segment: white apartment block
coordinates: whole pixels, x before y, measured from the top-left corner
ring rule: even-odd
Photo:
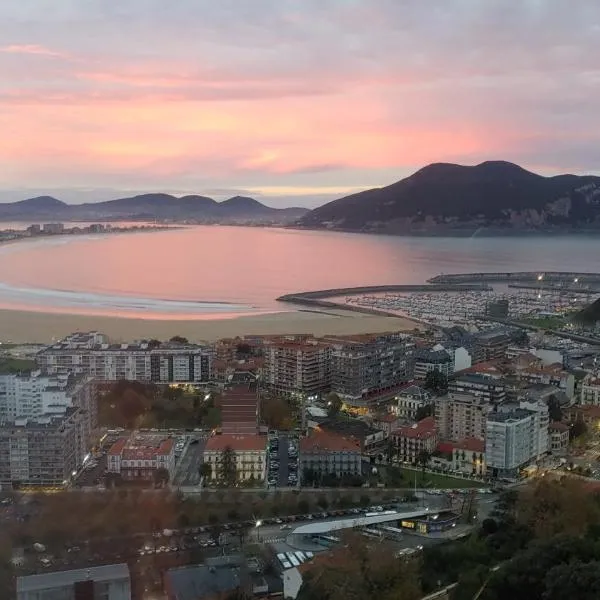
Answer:
[[[528,465],[537,458],[539,445],[540,434],[536,417],[534,412],[520,408],[509,412],[498,412],[490,413],[487,418],[485,455],[487,464],[488,474],[495,477],[517,478],[520,469]]]
[[[171,342],[146,341],[130,344],[111,344],[103,334],[93,332],[86,334],[73,334],[39,352],[36,357],[37,365],[48,373],[72,372],[85,374],[101,381],[127,380],[160,383],[202,383],[210,380],[213,351],[209,347]]]
[[[211,480],[218,480],[222,454],[229,447],[234,453],[237,479],[240,481],[252,479],[256,481],[263,481],[266,476],[266,452],[267,440],[266,436],[254,435],[220,434],[209,437],[204,450],[203,461],[211,465]]]
[[[519,408],[529,411],[532,415],[535,430],[539,433],[535,440],[532,448],[533,458],[539,459],[549,451],[549,426],[550,422],[547,402],[542,401],[532,402],[524,401],[520,401]]]
[[[435,399],[434,409],[435,421],[439,439],[445,441],[453,441],[457,442],[468,438],[472,438],[481,440],[485,439],[487,414],[491,411],[491,405],[483,398],[469,394],[450,394]]]

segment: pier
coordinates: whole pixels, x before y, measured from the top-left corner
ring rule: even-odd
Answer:
[[[486,283],[498,283],[519,282],[526,283],[537,282],[567,284],[572,284],[574,283],[582,285],[591,283],[600,284],[600,273],[572,272],[548,271],[537,271],[533,272],[490,272],[472,273],[440,274],[428,280],[430,284]]]

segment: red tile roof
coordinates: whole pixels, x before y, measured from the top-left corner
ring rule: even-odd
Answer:
[[[569,431],[569,426],[564,423],[557,421],[553,421],[555,422],[550,423],[549,428],[551,430],[563,432]]]
[[[424,439],[432,437],[436,434],[434,417],[426,417],[414,425],[409,427],[402,427],[392,432],[393,436],[402,437],[413,439]]]
[[[485,442],[476,438],[469,437],[471,438],[466,438],[454,444],[454,449],[464,450],[481,453],[485,452]]]
[[[120,456],[127,442],[127,438],[120,438],[112,445],[107,454],[110,456]]]
[[[307,437],[300,440],[300,448],[301,452],[306,452],[333,451],[337,452],[350,451],[360,451],[360,444],[354,439],[345,437],[336,433],[317,428]]]
[[[438,451],[445,454],[449,454],[453,452],[454,446],[451,442],[439,442],[436,448],[437,452]]]
[[[236,451],[260,451],[266,449],[267,439],[265,436],[255,435],[222,434],[213,436],[208,439],[205,447],[205,451],[223,451],[227,446]]]

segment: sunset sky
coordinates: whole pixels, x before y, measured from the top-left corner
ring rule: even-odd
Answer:
[[[221,198],[238,193],[254,195],[273,205],[314,204],[356,189],[388,184],[431,162],[448,161],[472,164],[489,159],[507,159],[545,174],[563,172],[600,173],[600,0],[251,0],[7,0],[0,3],[0,201],[17,200],[46,191],[71,202],[111,198],[130,191],[196,192]]]

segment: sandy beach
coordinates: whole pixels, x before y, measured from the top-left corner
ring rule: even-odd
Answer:
[[[412,330],[418,325],[404,318],[375,316],[343,311],[313,312],[285,312],[223,319],[185,320],[155,320],[75,315],[6,310],[0,310],[0,340],[4,342],[34,342],[47,343],[73,332],[99,330],[118,342],[146,338],[167,339],[175,335],[182,335],[192,341],[211,341],[221,338],[247,335],[308,333],[317,335],[332,334],[352,334]]]

